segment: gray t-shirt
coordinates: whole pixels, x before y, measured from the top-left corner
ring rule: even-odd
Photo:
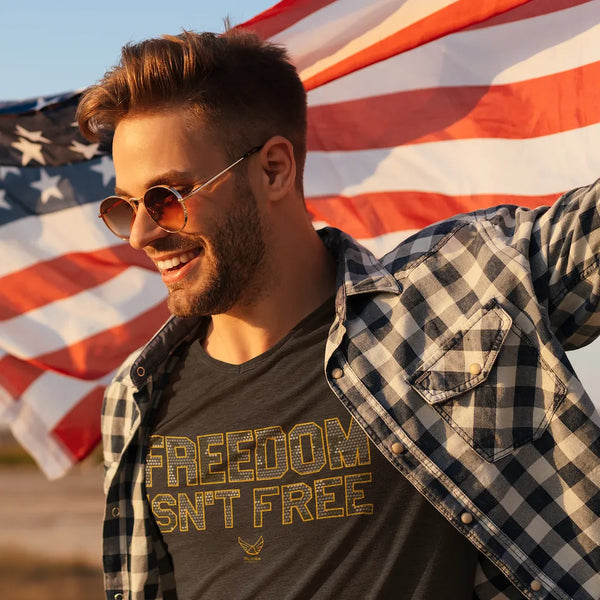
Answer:
[[[156,418],[149,444],[146,472],[148,502],[173,560],[179,600],[245,600],[268,599],[372,600],[376,599],[471,600],[477,553],[470,543],[445,520],[379,452],[328,387],[323,370],[323,356],[329,325],[333,318],[333,301],[329,301],[294,328],[285,338],[264,354],[241,365],[226,364],[206,356],[199,341],[191,345],[173,375]]]

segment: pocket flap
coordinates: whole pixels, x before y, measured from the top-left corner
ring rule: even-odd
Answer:
[[[465,321],[459,330],[454,332],[441,346],[425,359],[409,379],[408,382],[428,403],[433,404],[446,400],[471,389],[487,379],[512,324],[511,316],[494,300],[492,300]]]

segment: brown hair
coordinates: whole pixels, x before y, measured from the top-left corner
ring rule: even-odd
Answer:
[[[119,64],[107,72],[98,84],[92,86],[83,93],[77,112],[77,118],[82,134],[91,141],[100,141],[110,137],[120,120],[131,114],[183,108],[193,116],[202,118],[232,160],[252,147],[263,143],[275,135],[283,135],[293,144],[297,168],[297,183],[300,187],[306,152],[306,93],[296,71],[283,48],[261,40],[257,35],[243,30],[229,29],[223,34],[183,32],[176,36],[166,36],[124,46]]]

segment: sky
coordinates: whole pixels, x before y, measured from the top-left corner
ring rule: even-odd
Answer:
[[[122,0],[103,0],[99,2],[89,2],[85,0],[30,0],[22,1],[0,0],[0,102],[52,95],[85,87],[97,81],[107,69],[117,62],[122,45],[166,33],[178,33],[183,29],[223,32],[223,19],[228,16],[232,24],[239,24],[277,3],[277,0],[148,0],[142,1]]]
[[[198,31],[223,31],[223,18],[228,17],[233,25],[241,23],[276,4],[276,0],[147,0],[143,2],[128,0],[105,0],[93,3],[82,0],[37,0],[19,1],[0,0],[0,102],[52,95],[86,87],[101,78],[105,71],[118,61],[121,47],[128,42],[133,42],[165,33],[179,33],[183,28]],[[600,405],[600,391],[597,384],[597,359],[600,340],[587,349],[571,353],[570,357],[594,400]]]

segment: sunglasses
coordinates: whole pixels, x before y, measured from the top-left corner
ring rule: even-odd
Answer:
[[[104,199],[100,204],[98,217],[102,219],[108,228],[118,237],[124,240],[128,240],[140,203],[143,203],[147,213],[154,223],[164,230],[170,233],[177,233],[185,228],[188,217],[187,209],[185,203],[189,198],[212,184],[237,165],[253,154],[261,150],[263,146],[257,146],[247,152],[212,178],[191,190],[191,192],[183,196],[176,190],[166,185],[159,185],[151,187],[145,192],[142,198],[133,198],[127,199],[120,196],[111,196]]]

